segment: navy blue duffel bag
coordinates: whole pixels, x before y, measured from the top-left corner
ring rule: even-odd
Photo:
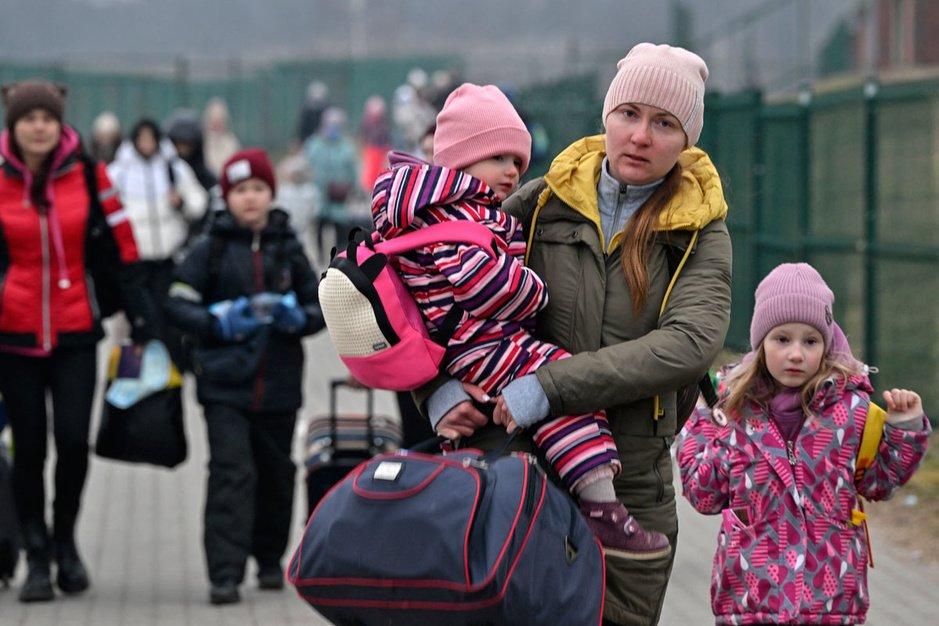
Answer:
[[[477,625],[484,624],[597,626],[602,620],[605,567],[600,547],[571,499],[549,481],[532,456],[521,454],[500,457],[467,450],[440,456],[404,451],[380,455],[363,463],[326,495],[312,514],[300,544],[289,563],[288,578],[302,597],[330,621],[342,625]]]

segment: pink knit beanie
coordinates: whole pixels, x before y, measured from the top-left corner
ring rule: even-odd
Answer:
[[[756,350],[770,331],[777,326],[789,323],[805,323],[815,328],[823,335],[827,353],[832,346],[834,320],[832,310],[834,302],[834,294],[817,271],[811,265],[803,263],[777,265],[759,284],[755,293],[755,306],[751,324],[750,335],[751,347]]]
[[[687,136],[687,147],[694,146],[700,137],[703,121],[705,83],[709,74],[707,66],[701,57],[683,48],[649,43],[640,43],[633,47],[627,55],[617,63],[618,71],[610,85],[604,101],[603,116],[604,126],[610,112],[624,103],[637,103],[657,107],[674,115],[680,122]]]
[[[457,170],[488,158],[502,154],[509,154],[519,157],[522,162],[519,174],[524,174],[530,161],[531,137],[522,120],[506,96],[494,85],[481,86],[465,82],[450,94],[436,119],[436,129],[434,135],[434,164]]]

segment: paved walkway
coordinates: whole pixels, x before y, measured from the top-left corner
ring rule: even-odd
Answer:
[[[328,624],[311,610],[289,589],[282,592],[257,591],[252,570],[243,589],[243,603],[221,609],[209,606],[201,542],[201,520],[207,461],[204,426],[190,386],[187,401],[187,423],[191,458],[174,472],[93,459],[79,532],[80,545],[92,575],[93,589],[78,598],[61,598],[53,603],[26,606],[16,602],[16,590],[23,577],[22,569],[13,589],[0,591],[0,626],[130,625],[135,626],[302,624]],[[923,566],[888,547],[883,536],[888,529],[874,527],[877,568],[871,572],[872,608],[869,623],[877,625],[910,626],[933,623],[939,603],[939,568]],[[716,539],[717,519],[698,515],[680,502],[681,533],[676,562],[661,625],[681,626],[711,623],[708,596],[710,565]],[[328,379],[344,374],[325,334],[308,341],[307,400],[302,417],[325,411]],[[395,414],[392,394],[379,392],[376,405],[380,412]],[[299,535],[304,501],[298,488],[293,544]],[[357,398],[342,396],[350,404]]]

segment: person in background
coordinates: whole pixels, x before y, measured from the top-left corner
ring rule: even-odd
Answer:
[[[134,232],[148,288],[154,301],[162,302],[167,294],[175,262],[189,236],[190,225],[199,222],[205,214],[208,202],[208,196],[188,164],[177,156],[172,143],[164,137],[154,120],[142,119],[134,126],[128,138],[119,149],[116,160],[108,166],[108,175],[114,182]],[[157,333],[166,345],[177,367],[184,369],[188,367],[188,357],[180,334],[167,327],[160,311],[157,321]]]
[[[109,164],[114,160],[118,148],[122,141],[122,131],[120,121],[112,111],[103,111],[93,121],[90,146],[90,154],[96,160]]]
[[[368,98],[365,103],[359,133],[359,138],[361,149],[361,164],[360,185],[364,194],[370,195],[375,181],[381,171],[388,167],[387,153],[391,148],[391,141],[390,130],[387,117],[387,108],[384,100],[381,96],[373,95]]]
[[[240,149],[241,144],[230,128],[230,115],[228,107],[223,99],[215,97],[211,99],[206,105],[203,115],[204,147],[204,154],[206,165],[215,176],[219,176],[221,166],[230,156]]]
[[[297,140],[301,145],[319,130],[323,114],[329,105],[328,100],[329,90],[326,84],[320,81],[311,81],[306,89],[305,100],[300,112],[298,125]]]
[[[315,221],[321,208],[322,200],[319,191],[312,182],[312,175],[307,158],[299,145],[294,145],[277,167],[277,194],[274,204],[288,213],[291,227],[310,258],[315,258],[313,245]]]
[[[209,169],[205,162],[203,134],[201,123],[196,112],[189,109],[177,109],[165,124],[166,135],[172,143],[178,155],[192,170],[200,184],[208,195],[207,209],[200,220],[190,223],[187,245],[210,227],[212,216],[218,211],[224,209],[217,178]]]
[[[204,544],[211,586],[209,597],[211,604],[238,603],[247,560],[251,555],[258,563],[258,584],[261,589],[283,589],[282,557],[289,537],[296,470],[290,456],[297,411],[301,405],[304,355],[301,339],[325,327],[317,296],[318,282],[284,212],[271,206],[277,185],[266,151],[254,148],[235,153],[223,167],[220,185],[228,208],[213,223],[210,233],[194,245],[177,268],[165,308],[169,319],[181,329],[198,337],[200,345],[195,354],[198,401],[202,404],[208,431],[210,458],[205,511]]]
[[[13,490],[27,562],[27,575],[18,597],[23,603],[54,600],[50,561],[57,563],[55,583],[64,594],[78,594],[89,588],[90,578],[76,546],[75,534],[88,467],[88,441],[97,370],[97,342],[104,336],[96,294],[90,259],[95,254],[119,264],[115,288],[132,327],[131,336],[138,347],[153,337],[153,302],[141,283],[137,249],[131,225],[102,163],[95,163],[83,155],[78,133],[63,121],[66,89],[38,78],[4,86],[5,127],[0,136],[0,271],[4,281],[0,302],[0,391],[6,404],[16,450],[13,466]],[[47,503],[44,474],[47,457],[50,406],[56,457],[51,539],[46,519]],[[98,224],[110,229],[110,237],[95,235]]]
[[[325,111],[319,132],[308,139],[304,147],[313,175],[313,180],[323,199],[323,206],[317,224],[317,245],[322,258],[324,250],[323,232],[325,228],[330,227],[334,230],[334,239],[332,244],[339,248],[344,246],[350,230],[350,221],[347,208],[347,204],[358,184],[356,151],[352,142],[346,135],[345,127],[347,118],[345,112],[337,107],[331,107]]]

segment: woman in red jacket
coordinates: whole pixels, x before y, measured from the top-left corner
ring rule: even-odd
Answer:
[[[136,267],[137,251],[130,225],[102,166],[83,157],[78,133],[62,122],[65,89],[45,81],[31,80],[3,87],[6,120],[0,139],[0,389],[7,405],[16,448],[13,472],[13,489],[28,560],[28,576],[19,596],[22,602],[51,600],[54,596],[50,572],[50,557],[57,561],[57,585],[63,593],[79,593],[90,585],[75,544],[74,531],[87,470],[89,425],[96,378],[96,344],[103,335],[95,289],[87,258],[106,245],[100,233],[92,234],[102,210],[112,235],[105,240],[116,243],[120,300],[132,323],[135,343],[149,337],[152,304],[142,287]],[[56,451],[55,488],[52,541],[45,520],[46,501],[43,476],[47,449],[46,392],[51,393]],[[94,176],[86,176],[86,167],[94,167]],[[91,202],[96,191],[99,201]]]

